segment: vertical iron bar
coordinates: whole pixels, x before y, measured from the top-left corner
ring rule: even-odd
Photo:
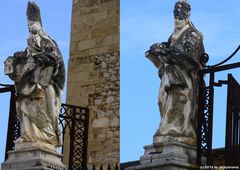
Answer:
[[[84,145],[83,150],[83,165],[81,166],[87,167],[87,153],[88,137],[88,133],[85,133],[83,141],[83,147]],[[84,129],[85,132],[88,132],[89,124],[89,108],[86,108],[85,113]]]
[[[235,103],[237,101],[234,101],[233,105],[234,103],[234,114],[233,112],[234,116],[234,130],[235,134],[233,135],[235,135],[234,144],[234,156],[233,158],[237,158],[238,156],[237,152],[238,153],[237,149],[238,147],[237,148],[238,142],[238,120],[237,111],[237,107]],[[234,164],[235,166],[237,162],[236,159],[234,159]]]
[[[240,141],[240,125],[239,127],[240,123],[239,120],[240,122],[239,111],[240,113],[239,103],[238,104],[238,110],[237,114],[238,120],[238,128],[237,126],[238,132],[238,136],[237,151],[237,158],[238,158],[240,158],[240,145],[239,147]],[[240,165],[240,160],[238,159],[237,160],[236,165]],[[239,102],[239,100],[237,101]]]
[[[210,84],[209,101],[209,108],[208,123],[208,127],[207,144],[208,145],[207,152],[207,165],[213,165],[212,158],[212,134],[213,118],[213,112],[214,96],[214,72],[211,72],[210,75]]]
[[[118,170],[118,164],[116,162],[115,169],[116,170]]]
[[[63,159],[64,147],[64,143],[65,135],[65,131],[63,131],[62,136],[62,142],[61,149],[62,147],[61,152],[61,160],[63,163]],[[64,128],[63,126],[62,128]]]
[[[10,102],[9,115],[8,124],[7,137],[6,141],[5,156],[5,161],[6,161],[8,157],[8,153],[6,153],[14,148],[14,135],[16,114],[16,106],[15,91],[14,86],[10,86],[11,93]]]
[[[63,159],[64,148],[64,144],[65,134],[65,130],[66,130],[64,126],[65,126],[65,122],[66,120],[64,118],[64,117],[66,113],[64,113],[62,114],[61,112],[64,107],[64,111],[65,109],[65,105],[63,104],[61,104],[61,108],[59,112],[59,116],[58,121],[62,126],[61,125],[62,130],[61,128],[62,132],[62,135],[61,133],[62,137],[62,141],[61,152],[61,161],[63,162],[64,157]],[[61,121],[62,116],[65,121],[62,120]]]
[[[75,135],[76,117],[76,108],[72,108],[73,110],[72,114],[74,114],[70,116],[72,116],[72,122],[70,130],[70,146],[69,161],[69,167],[70,169],[73,168],[73,159],[74,155],[73,155],[74,153],[73,152],[75,148],[74,149]]]
[[[227,102],[226,125],[225,148],[225,165],[229,165],[230,158],[232,157],[232,153],[230,152],[232,140],[232,114],[231,109],[232,97],[231,99],[232,93],[231,87],[232,85],[232,81],[230,75],[228,75],[228,79],[229,85],[228,83],[227,98]]]
[[[107,170],[111,170],[111,167],[109,163],[107,169]]]
[[[239,119],[239,111],[238,106],[239,104],[237,99],[239,98],[236,98],[236,101],[233,102],[234,106],[234,126],[235,136],[236,134],[235,139],[235,154],[234,158],[239,158],[239,152],[238,148],[240,147],[238,147],[239,141],[238,143],[239,133],[239,127],[238,129],[239,125],[238,123]],[[234,84],[235,87],[234,88],[236,91],[237,94],[238,90],[238,84],[236,81]],[[235,160],[234,165],[238,165],[238,161],[239,163],[238,159],[233,159]],[[234,82],[234,77],[233,80]],[[236,97],[236,94],[235,95]]]
[[[240,165],[240,161],[239,159],[240,155],[239,150],[239,139],[240,135],[239,126],[240,98],[240,86],[236,80],[235,80],[231,74],[229,74],[228,77],[228,83],[229,81],[228,88],[227,108],[227,115],[226,134],[225,153],[225,165],[229,166],[234,165]]]
[[[203,74],[199,72],[199,82],[198,99],[198,112],[197,129],[197,162],[200,167],[201,165],[201,155],[202,157],[201,150],[201,138],[202,134],[201,132],[203,115],[204,109],[204,105],[203,101],[204,97],[203,98],[204,92],[204,83]]]

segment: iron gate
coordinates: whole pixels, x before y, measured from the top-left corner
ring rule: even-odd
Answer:
[[[222,65],[231,59],[240,49],[239,45],[238,48],[227,58],[223,61],[215,65],[211,66],[205,66],[209,58],[207,54],[203,54],[200,59],[200,61],[205,67],[205,69],[199,71],[198,77],[199,79],[198,111],[197,134],[197,161],[199,165],[204,165],[204,156],[206,159],[206,165],[213,165],[212,144],[212,128],[213,124],[214,94],[214,87],[220,87],[225,84],[228,85],[227,112],[226,114],[227,118],[226,127],[227,128],[225,139],[226,139],[225,148],[225,164],[234,164],[235,166],[233,155],[239,154],[239,150],[235,154],[235,147],[239,147],[239,139],[240,135],[238,135],[240,127],[238,123],[239,118],[240,104],[240,88],[238,88],[236,80],[234,79],[232,75],[228,75],[228,80],[220,80],[216,82],[215,77],[215,73],[232,69],[240,67],[240,62],[230,64]],[[204,76],[209,75],[209,82],[206,83],[204,80]],[[233,96],[235,101],[233,103],[231,97],[232,99]],[[239,164],[239,157],[235,157],[237,159]],[[229,153],[233,154],[228,156],[228,152]],[[231,130],[227,129],[232,127]],[[230,118],[236,118],[233,120]],[[232,140],[226,140],[230,138]]]
[[[69,168],[71,170],[85,170],[87,166],[87,152],[88,134],[88,130],[89,112],[88,108],[80,107],[66,104],[62,104],[62,107],[60,111],[59,119],[60,125],[61,123],[63,138],[63,143],[65,134],[69,130],[70,137]],[[62,147],[62,154],[64,151],[64,147]]]
[[[64,137],[66,133],[69,133],[70,139],[70,144],[69,161],[68,159],[69,166],[69,170],[85,170],[87,166],[87,153],[88,131],[89,109],[87,108],[65,104],[62,105],[59,115],[59,123],[61,127],[63,139],[64,144]],[[0,93],[11,92],[10,103],[9,116],[7,136],[5,155],[5,161],[8,157],[7,152],[14,149],[14,142],[20,135],[20,126],[18,120],[16,111],[15,98],[15,90],[14,85],[6,85],[0,84],[1,88],[0,89]],[[64,150],[62,145],[61,149],[63,155]]]
[[[232,75],[228,75],[228,91],[227,104],[226,133],[226,145],[225,152],[226,160],[225,164],[229,166],[236,166],[236,165],[240,166],[240,146],[239,148],[240,142],[240,115],[240,86],[238,82],[236,81]]]
[[[5,161],[8,157],[7,151],[15,149],[14,148],[14,140],[15,140],[19,137],[20,133],[19,134],[20,128],[20,126],[18,121],[16,112],[15,97],[15,90],[14,85],[10,85],[0,84],[1,87],[2,85],[2,88],[0,88],[0,93],[3,93],[10,92],[10,99],[9,116],[8,122],[7,135],[6,143],[5,154]]]

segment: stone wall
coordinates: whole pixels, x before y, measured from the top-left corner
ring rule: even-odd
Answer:
[[[111,52],[119,51],[119,9],[120,3],[119,5],[119,0],[73,0],[72,26],[71,39],[71,58],[76,58],[88,56],[95,55],[103,54]]]
[[[88,150],[88,162],[90,166],[94,164],[98,167],[101,163],[105,165],[109,164],[114,165],[119,162],[119,135],[120,126],[119,122],[120,92],[120,78],[119,71],[120,67],[119,48],[119,0],[73,0],[72,24],[71,29],[71,44],[70,57],[68,67],[67,96],[67,103],[74,105],[87,106],[90,110]],[[66,155],[64,155],[66,160]]]

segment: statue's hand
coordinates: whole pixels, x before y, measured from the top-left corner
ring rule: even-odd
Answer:
[[[161,43],[157,43],[153,44],[150,48],[152,50],[158,49],[161,48],[166,48],[165,44]]]
[[[26,51],[18,51],[14,53],[14,57],[19,58],[23,58],[27,56],[27,55]]]
[[[36,57],[36,61],[39,65],[43,65],[47,62],[47,58],[43,56],[38,56],[40,57]]]
[[[37,63],[40,65],[44,65],[49,66],[49,65],[54,66],[55,63],[46,56],[44,55],[41,56],[36,58],[37,59]]]
[[[154,53],[159,53],[163,55],[166,55],[169,51],[169,49],[168,49],[166,44],[164,43],[157,43],[153,44],[150,48],[150,51]]]

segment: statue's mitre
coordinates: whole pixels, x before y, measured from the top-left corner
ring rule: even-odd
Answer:
[[[189,0],[180,0],[175,4],[174,11],[174,17],[177,19],[183,20],[189,18],[190,14],[191,7],[188,1]]]
[[[28,2],[27,13],[27,17],[29,21],[36,21],[40,22],[41,26],[42,25],[40,11],[39,7],[33,2],[28,1],[30,2]]]

